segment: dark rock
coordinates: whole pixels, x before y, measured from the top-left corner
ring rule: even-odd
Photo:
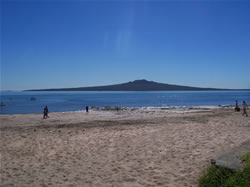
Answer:
[[[216,162],[215,165],[219,167],[222,167],[227,168],[233,170],[237,170],[242,168],[243,167],[243,163],[241,162],[240,157],[241,156],[250,152],[250,138],[248,141],[244,142],[239,146],[232,149],[228,152],[225,153],[218,157],[215,161]]]

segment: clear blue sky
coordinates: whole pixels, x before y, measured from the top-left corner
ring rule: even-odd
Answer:
[[[164,83],[205,87],[230,88],[250,88],[250,1],[175,1],[117,1],[42,1],[8,1],[2,0],[1,8],[1,90],[18,90],[42,88],[76,87],[115,84],[131,81],[137,79],[146,79]]]

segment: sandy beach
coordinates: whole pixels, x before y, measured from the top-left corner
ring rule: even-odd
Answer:
[[[204,108],[194,107],[178,108],[143,108],[125,109],[118,112],[109,110],[105,111],[101,110],[91,111],[87,114],[83,111],[64,113],[50,113],[48,119],[42,119],[42,114],[16,115],[0,115],[1,128],[0,145],[1,149],[0,186],[76,186],[98,186],[103,187],[108,186],[123,187],[142,186],[167,186],[171,187],[190,186],[197,186],[199,177],[205,168],[210,164],[210,160],[215,158],[232,147],[239,145],[250,138],[250,117],[243,117],[241,113],[234,112],[232,107],[208,107]]]

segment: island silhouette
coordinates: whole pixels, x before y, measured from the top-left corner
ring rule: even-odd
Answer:
[[[39,89],[23,90],[26,91],[195,91],[224,90],[250,90],[248,89],[231,89],[211,88],[207,88],[195,87],[178,85],[161,83],[150,81],[143,79],[139,80],[137,80],[124,83],[111,85],[101,86],[84,87],[68,88],[57,88],[43,89]]]

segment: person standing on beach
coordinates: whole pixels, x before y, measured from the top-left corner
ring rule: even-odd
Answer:
[[[45,106],[43,114],[44,114],[43,116],[43,120],[44,119],[48,118],[48,108],[49,107]]]
[[[240,111],[240,109],[238,105],[238,101],[236,99],[235,104],[235,111],[238,112]]]
[[[248,116],[246,109],[247,111],[247,105],[245,101],[243,101],[243,106],[242,104],[243,110],[243,115],[242,113],[243,117],[245,114],[247,118]]]
[[[116,109],[117,113],[119,111],[119,107],[117,105]]]
[[[89,109],[87,105],[86,107],[86,111],[88,114],[88,109]]]

